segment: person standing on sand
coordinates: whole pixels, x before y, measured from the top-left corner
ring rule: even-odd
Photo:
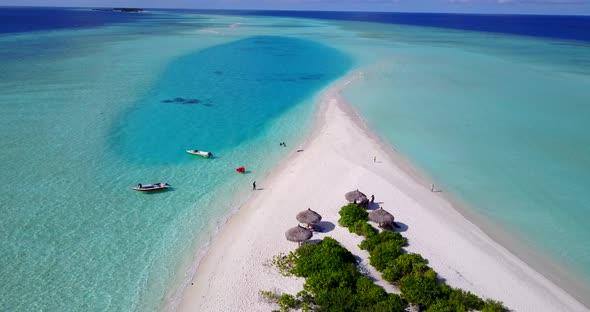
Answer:
[[[374,156],[374,161],[376,164],[376,156]]]
[[[253,185],[253,190],[252,188],[253,191],[256,190],[256,181],[254,181],[252,185]]]

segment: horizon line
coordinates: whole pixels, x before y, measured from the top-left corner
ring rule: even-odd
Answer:
[[[86,8],[90,9],[95,8],[134,8],[146,10],[184,10],[207,11],[252,12],[315,12],[338,13],[361,13],[384,14],[390,13],[407,14],[429,14],[452,15],[470,15],[493,16],[561,16],[584,17],[590,17],[590,14],[586,15],[582,14],[566,14],[568,13],[556,14],[528,13],[491,13],[469,12],[438,12],[416,11],[367,11],[345,10],[329,10],[283,9],[238,9],[216,8],[197,8],[175,7],[151,7],[151,8],[116,6],[118,7],[110,6],[47,6],[25,5],[0,5],[0,8]]]

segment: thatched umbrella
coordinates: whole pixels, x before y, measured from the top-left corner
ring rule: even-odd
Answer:
[[[287,240],[301,244],[301,242],[305,241],[309,239],[313,236],[313,233],[309,230],[300,226],[297,226],[290,229],[286,232],[285,233]]]
[[[308,208],[308,209],[301,212],[297,214],[296,218],[299,222],[304,223],[310,225],[318,222],[321,221],[322,217],[316,212]]]
[[[346,193],[345,196],[346,200],[352,203],[352,202],[357,203],[361,206],[363,206],[363,207],[367,205],[369,201],[365,194],[361,192],[357,189],[357,190]]]
[[[378,223],[380,227],[384,224],[393,224],[394,220],[394,216],[388,212],[384,210],[383,211],[383,207],[378,209],[370,212],[368,216],[369,220]]]

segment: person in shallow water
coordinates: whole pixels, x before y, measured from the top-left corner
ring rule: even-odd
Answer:
[[[256,181],[254,181],[252,185],[253,185],[253,190],[256,190]]]

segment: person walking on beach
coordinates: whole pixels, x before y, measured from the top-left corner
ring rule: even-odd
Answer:
[[[376,156],[374,156],[374,163],[376,163]]]
[[[431,192],[435,192],[435,184],[431,184]]]
[[[256,190],[256,181],[254,181],[252,185],[253,185],[253,190],[252,188],[253,191]]]

